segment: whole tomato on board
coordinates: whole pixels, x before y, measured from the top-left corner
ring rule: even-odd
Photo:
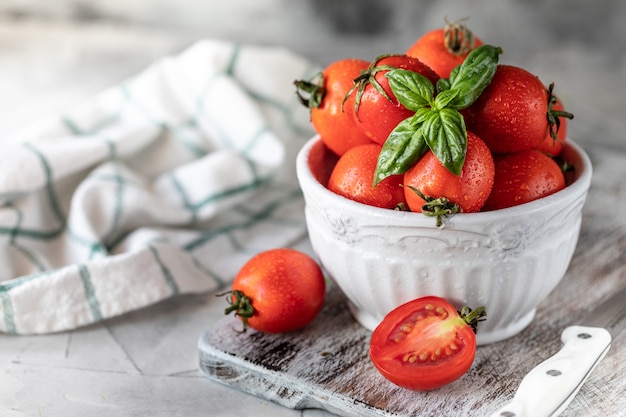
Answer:
[[[232,312],[243,321],[244,332],[248,326],[262,332],[277,333],[289,332],[305,327],[315,318],[322,308],[325,298],[325,280],[320,267],[311,257],[304,253],[290,248],[278,248],[259,253],[246,262],[236,276],[227,298],[230,305],[225,311],[226,315]]]
[[[552,158],[537,150],[533,149],[514,153],[498,155],[494,156],[495,172],[495,179],[492,191],[484,206],[483,211],[492,210],[516,206],[525,203],[547,196],[559,191],[565,187],[565,179],[562,169]]]
[[[551,108],[552,94],[552,88],[547,89],[537,76],[520,67],[509,65],[499,64],[490,83],[474,103],[465,112],[467,128],[481,137],[493,153],[505,153],[516,152],[537,147],[550,132],[554,132],[554,127],[557,119],[562,117],[573,118],[571,114],[564,112],[558,112]]]
[[[428,296],[407,302],[388,313],[373,332],[370,341],[369,355],[374,365],[383,376],[394,384],[408,389],[421,391],[432,390],[452,382],[464,375],[471,367],[475,358],[476,344],[476,324],[487,314],[483,306],[472,311],[468,308],[462,309],[460,314],[449,302],[440,297]]]
[[[428,151],[415,165],[405,172],[403,181],[406,201],[411,211],[437,215],[439,209],[446,210],[446,207],[434,206],[432,214],[424,210],[427,203],[431,206],[442,202],[442,197],[457,206],[450,214],[460,211],[467,213],[477,212],[482,208],[490,194],[494,181],[494,163],[492,155],[483,141],[477,136],[471,132],[467,132],[468,140],[465,161],[461,172],[458,176],[447,170],[435,156],[432,151]],[[421,192],[421,196],[416,191]],[[445,211],[441,214],[445,215]]]
[[[452,70],[463,62],[467,56],[474,48],[483,44],[482,40],[474,36],[472,32],[460,21],[454,21],[446,24],[444,28],[436,29],[426,33],[415,42],[405,53],[409,56],[416,57],[431,68],[442,78],[449,78]]]
[[[408,109],[397,100],[389,85],[389,81],[385,76],[391,69],[402,69],[412,71],[422,75],[435,85],[439,77],[433,70],[418,59],[404,55],[386,55],[377,58],[371,63],[367,70],[355,79],[354,89],[349,94],[355,94],[355,101],[353,114],[357,125],[372,141],[382,145],[392,131],[400,122],[416,113]]]
[[[346,97],[346,95],[353,85],[353,81],[364,70],[369,66],[369,62],[364,60],[348,58],[333,62],[324,69],[317,80],[295,80],[296,89],[302,104],[310,108],[311,123],[327,147],[338,155],[342,155],[350,148],[357,145],[371,143],[370,139],[356,126],[352,113],[354,105],[354,95]]]
[[[406,207],[405,195],[402,186],[402,175],[396,175],[390,176],[373,187],[373,180],[379,153],[381,149],[380,145],[372,143],[367,145],[362,145],[352,148],[339,159],[330,176],[327,188],[331,191],[350,199],[365,204],[385,208],[401,208]]]

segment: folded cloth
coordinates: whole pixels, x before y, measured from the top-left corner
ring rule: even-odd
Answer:
[[[295,154],[312,133],[307,109],[297,101],[292,80],[311,77],[318,69],[304,58],[284,49],[203,40],[175,56],[161,59],[134,77],[61,114],[54,116],[0,139],[0,331],[15,334],[34,334],[69,330],[138,309],[179,294],[212,292],[227,286],[243,263],[255,253],[274,247],[287,246],[306,235],[302,200],[295,173]]]

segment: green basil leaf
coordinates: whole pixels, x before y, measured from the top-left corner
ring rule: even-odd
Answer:
[[[456,109],[462,109],[471,105],[480,95],[486,87],[490,84],[497,67],[499,56],[502,52],[501,48],[490,45],[481,45],[470,52],[462,64],[455,68],[450,78],[451,84],[450,89],[458,90],[458,94],[455,100],[449,104]]]
[[[436,87],[437,92],[440,93],[449,90],[451,87],[451,83],[449,79],[444,78],[440,78],[437,82]]]
[[[387,177],[391,175],[395,175],[402,174],[410,168],[429,150],[420,128],[420,124],[416,121],[415,117],[409,117],[398,124],[394,130],[392,131],[383,145],[379,155],[373,181],[374,186]]]
[[[430,118],[433,111],[434,110],[429,107],[425,107],[417,110],[413,117],[414,122],[416,125],[420,125],[424,123],[426,119]]]
[[[450,85],[447,89],[451,88],[451,84],[455,81],[461,66],[462,65],[457,65],[451,72],[449,77],[449,81]]]
[[[434,95],[435,89],[432,83],[424,76],[416,72],[400,69],[395,69],[390,71],[385,75],[389,80],[389,84],[391,89],[398,101],[408,109],[414,111],[420,108],[430,105]]]
[[[451,172],[456,175],[460,175],[465,160],[467,145],[467,133],[464,118],[458,110],[450,108],[446,108],[439,111],[432,111],[431,115],[424,122],[422,126],[423,135],[428,146],[433,152],[439,161]]]
[[[456,99],[459,93],[459,89],[451,89],[439,93],[436,97],[434,103],[434,109],[442,109],[448,106],[449,103]]]

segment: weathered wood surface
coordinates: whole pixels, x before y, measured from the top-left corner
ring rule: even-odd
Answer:
[[[577,249],[566,276],[545,302],[540,305],[535,319],[523,332],[507,340],[478,348],[474,366],[463,378],[441,389],[426,393],[413,392],[393,386],[377,373],[367,356],[369,333],[354,321],[348,311],[342,295],[336,290],[331,291],[324,310],[312,325],[302,331],[287,335],[269,335],[251,331],[243,334],[233,330],[240,328],[235,318],[225,318],[201,337],[199,344],[201,370],[211,379],[291,408],[319,408],[344,416],[481,416],[488,415],[511,398],[524,375],[536,365],[560,349],[560,334],[563,329],[583,318],[587,312],[619,288],[626,286],[626,217],[618,202],[626,200],[626,185],[623,180],[626,169],[624,154],[598,148],[590,153],[594,166],[594,179],[584,212],[582,230]],[[623,416],[626,409],[626,351],[623,346],[626,341],[626,332],[621,332],[615,339],[610,351],[587,380],[562,416]]]

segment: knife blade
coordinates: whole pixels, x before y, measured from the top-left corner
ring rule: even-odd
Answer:
[[[595,367],[609,351],[612,340],[626,325],[626,287],[595,308],[580,324],[567,327],[561,334],[562,347],[558,352],[535,367],[523,378],[512,400],[493,413],[490,417],[556,417],[565,410]]]

